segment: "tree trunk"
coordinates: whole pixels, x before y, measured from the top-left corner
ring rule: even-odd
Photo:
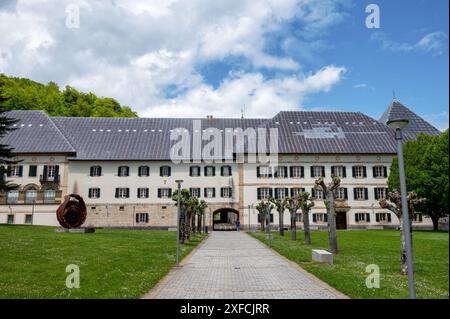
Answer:
[[[191,240],[190,239],[191,230],[190,229],[190,216],[191,218],[190,214],[187,214],[185,217],[184,228],[185,226],[185,236],[187,241]]]
[[[431,218],[433,225],[433,229],[434,231],[438,231],[439,229],[439,219],[441,218],[433,215],[429,217]]]
[[[260,213],[261,219],[261,231],[265,231],[264,222],[265,224],[265,216],[264,216],[261,214]]]
[[[191,228],[194,235],[195,235],[196,231],[195,220],[196,214],[192,214],[191,219]]]
[[[201,216],[199,213],[197,222],[198,232],[201,233],[202,231],[202,215]]]
[[[309,218],[309,212],[303,212],[303,218],[305,237],[305,244],[310,245],[311,245],[310,227]]]
[[[295,213],[291,213],[291,240],[295,240],[297,239],[296,232],[296,226],[295,217]]]
[[[328,199],[328,205],[327,209],[328,215],[328,224],[329,242],[329,246],[330,252],[334,254],[338,254],[337,238],[336,233],[335,209],[334,196],[331,190],[329,190],[327,195]]]
[[[283,212],[279,212],[279,232],[281,236],[284,236],[284,210]]]

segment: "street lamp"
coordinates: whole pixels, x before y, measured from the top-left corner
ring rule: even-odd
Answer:
[[[409,288],[410,298],[415,299],[416,297],[414,283],[414,266],[412,245],[407,198],[407,194],[405,174],[404,167],[402,135],[402,129],[410,122],[406,119],[395,119],[387,122],[386,124],[391,128],[395,129],[395,138],[397,141],[397,151],[399,171],[400,182],[400,186],[402,205],[402,216],[406,246],[407,264],[408,270]]]
[[[179,267],[180,247],[180,210],[181,187],[181,183],[184,181],[182,180],[176,180],[178,192],[177,201],[177,242],[176,261],[176,266]]]

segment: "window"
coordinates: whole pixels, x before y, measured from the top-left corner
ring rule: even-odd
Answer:
[[[36,177],[37,175],[37,166],[35,165],[30,165],[29,168],[29,177]]]
[[[336,189],[335,195],[337,200],[344,200],[348,199],[347,188],[341,187],[340,187]]]
[[[292,197],[293,197],[302,192],[305,192],[305,188],[291,188],[290,195]]]
[[[368,198],[368,194],[367,188],[361,187],[357,187],[355,188],[354,189],[354,199],[357,200],[367,200]]]
[[[101,176],[102,174],[102,167],[100,166],[91,166],[90,169],[90,176],[93,177]]]
[[[158,191],[158,198],[170,198],[172,195],[172,189],[168,188],[159,188]]]
[[[148,223],[149,219],[149,214],[147,213],[137,213],[136,216],[136,223]]]
[[[45,182],[46,181],[54,181],[54,182],[58,181],[59,173],[59,166],[57,165],[44,165],[42,180]]]
[[[215,188],[211,187],[209,187],[204,189],[204,197],[207,198],[214,198],[215,196]]]
[[[257,199],[260,200],[269,199],[267,198],[272,197],[272,189],[270,188],[257,188]]]
[[[312,188],[311,193],[312,198],[316,199],[317,200],[323,200],[324,198],[323,190],[321,189],[316,189]]]
[[[420,223],[423,221],[422,214],[418,213],[414,213],[416,214],[413,214],[412,220],[415,222]]]
[[[225,176],[227,177],[232,175],[232,170],[231,166],[222,166],[221,169],[221,176]]]
[[[302,222],[302,213],[296,213],[295,216],[295,221],[298,222]]]
[[[192,197],[197,197],[198,199],[201,195],[201,193],[200,188],[190,188],[190,193]]]
[[[290,177],[293,178],[303,178],[304,176],[304,167],[302,166],[291,166],[290,169]]]
[[[387,190],[387,188],[383,188],[377,187],[375,188],[374,189],[374,196],[376,200],[384,198],[386,198]]]
[[[370,222],[370,214],[368,213],[355,213],[355,221],[356,223],[365,222]]]
[[[344,166],[332,166],[331,169],[331,174],[338,177],[345,178],[346,176],[346,167]]]
[[[325,177],[325,167],[323,166],[311,166],[310,171],[311,169],[311,178],[324,177]]]
[[[190,168],[190,176],[196,177],[201,176],[201,170],[199,166],[193,166],[191,167]]]
[[[16,204],[18,201],[19,195],[19,191],[17,190],[12,190],[7,193],[7,203],[10,204]]]
[[[279,199],[283,199],[287,197],[289,193],[288,192],[288,188],[275,188],[275,198]]]
[[[391,214],[389,213],[376,213],[376,222],[383,223],[390,223],[391,221]]]
[[[31,202],[31,204],[35,202],[37,198],[37,191],[35,190],[27,190],[25,193],[25,203],[30,204]]]
[[[13,214],[9,214],[7,218],[7,223],[10,224],[14,224],[14,216]]]
[[[91,198],[95,198],[93,199],[100,198],[100,188],[89,188],[88,193],[88,197]]]
[[[22,177],[23,167],[22,165],[12,165],[8,167],[8,174],[6,174],[10,177]]]
[[[55,200],[56,191],[54,190],[45,190],[43,196],[44,194],[44,203],[53,203]]]
[[[137,197],[140,198],[148,198],[149,196],[149,189],[147,188],[138,188],[137,191]]]
[[[163,177],[167,177],[171,176],[171,167],[169,166],[161,166],[160,169],[160,176]]]
[[[124,211],[125,209],[125,207],[123,206],[119,206],[119,211]]]
[[[222,187],[221,190],[221,197],[226,198],[231,198],[232,196],[232,188],[230,187]]]
[[[29,214],[26,214],[25,217],[25,224],[32,224],[33,222],[33,215]]]
[[[363,178],[367,177],[366,168],[365,166],[353,166],[352,169],[352,173],[354,178]]]
[[[204,176],[215,176],[215,167],[213,166],[205,166],[204,169]]]
[[[122,166],[118,167],[118,176],[122,177],[126,177],[129,176],[129,167],[127,166]]]
[[[374,166],[373,169],[373,177],[376,178],[386,178],[387,176],[387,167],[385,166]]]
[[[123,188],[116,188],[115,197],[118,198],[129,198],[129,188],[125,188],[121,187]]]
[[[275,169],[274,176],[277,178],[284,178],[288,177],[287,174],[287,167],[285,166],[277,166]]]
[[[257,177],[260,178],[265,178],[272,177],[272,170],[270,166],[258,166],[257,169]]]
[[[312,214],[313,216],[313,222],[318,223],[326,223],[327,221],[327,217],[328,217],[326,213],[316,213]]]
[[[144,176],[148,177],[150,172],[150,170],[149,166],[140,166],[138,169],[138,176]]]
[[[358,188],[354,188],[354,199],[357,200],[367,200],[368,198],[368,193],[367,188],[359,187]]]

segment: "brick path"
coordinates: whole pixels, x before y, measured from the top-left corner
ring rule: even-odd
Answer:
[[[204,241],[194,253],[183,262],[182,267],[172,270],[157,286],[144,296],[144,298],[164,298],[197,299],[211,298],[224,299],[230,298],[241,299],[266,298],[294,299],[309,298],[346,298],[341,294],[334,290],[293,263],[282,257],[257,240],[242,232],[223,232],[215,231]]]

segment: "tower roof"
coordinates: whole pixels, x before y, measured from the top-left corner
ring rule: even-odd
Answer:
[[[403,130],[405,137],[409,139],[415,139],[419,133],[423,133],[427,134],[432,135],[440,134],[440,131],[401,103],[398,100],[394,99],[387,109],[383,114],[379,120],[381,122],[385,124],[389,121],[399,119],[405,119],[410,120],[408,124]]]

